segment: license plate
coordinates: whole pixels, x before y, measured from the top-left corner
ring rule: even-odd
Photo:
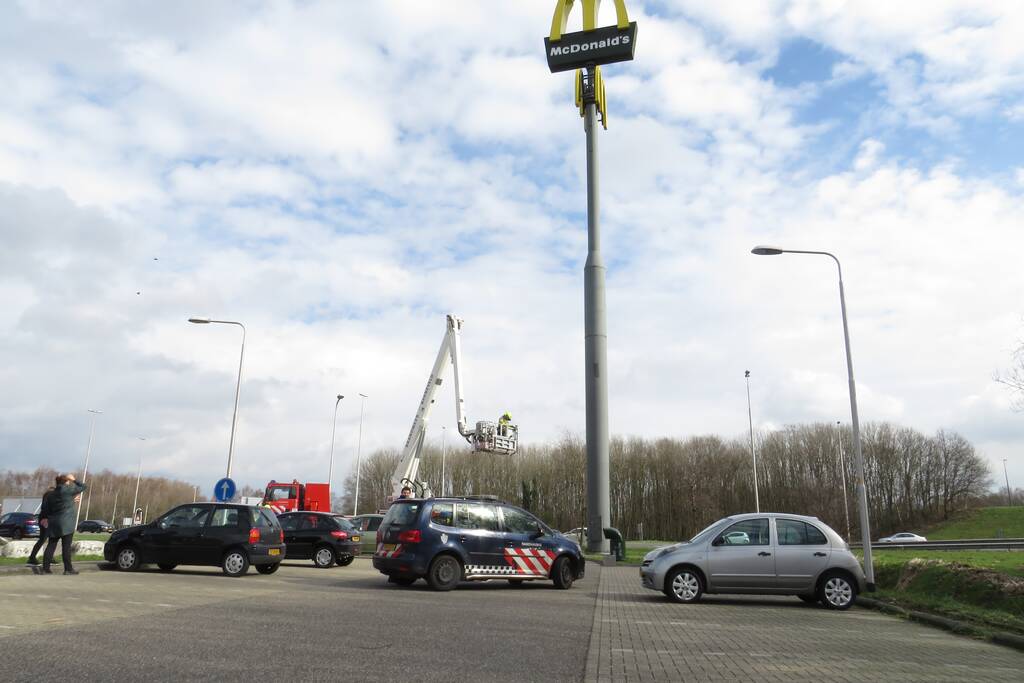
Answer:
[[[272,556],[276,556],[280,555],[280,549],[269,549],[269,555]]]
[[[359,542],[361,541],[361,537],[359,536],[353,536],[352,538],[353,542]]]

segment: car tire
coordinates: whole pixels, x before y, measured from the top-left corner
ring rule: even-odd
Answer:
[[[803,602],[811,604],[819,602],[819,599],[817,595],[798,595],[797,597],[803,601]]]
[[[159,569],[164,572],[170,572],[176,568],[177,564],[169,563],[162,563],[157,565]]]
[[[23,531],[19,528],[15,528],[12,534],[13,540],[21,540],[24,535]]]
[[[462,565],[453,555],[443,554],[434,558],[429,567],[426,579],[430,587],[436,591],[449,591],[456,587],[462,578]]]
[[[703,579],[696,571],[687,567],[681,567],[670,572],[666,578],[664,592],[669,599],[675,602],[685,604],[694,603],[700,600],[704,592]]]
[[[568,557],[564,555],[556,560],[551,571],[553,582],[556,588],[566,590],[572,587],[574,580],[572,565]]]
[[[347,566],[351,564],[354,560],[354,556],[350,555],[346,555],[337,557],[336,563],[340,566]]]
[[[328,546],[320,546],[314,549],[313,560],[314,564],[319,568],[326,569],[335,565],[336,561],[336,556],[334,550]]]
[[[119,547],[115,560],[118,569],[122,571],[134,571],[138,570],[141,564],[141,557],[137,548],[130,545]]]
[[[249,561],[244,551],[238,549],[234,549],[228,551],[223,557],[221,566],[225,575],[232,577],[238,577],[242,576],[248,571],[249,565]]]
[[[850,608],[856,600],[857,594],[857,585],[845,574],[835,572],[824,575],[819,586],[818,595],[820,601],[826,609],[839,610],[845,610]]]
[[[418,579],[415,577],[398,577],[392,576],[388,578],[388,582],[400,586],[409,586],[413,584]]]
[[[274,563],[272,564],[257,565],[256,570],[261,574],[265,575],[269,575],[274,573],[280,568],[280,563]]]

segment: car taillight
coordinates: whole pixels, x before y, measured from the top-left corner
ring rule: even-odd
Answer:
[[[330,535],[334,537],[345,541],[348,537],[348,533],[346,531],[336,530],[330,532]]]
[[[281,530],[279,530],[279,543],[284,543],[284,538],[283,529]]]
[[[260,532],[258,528],[252,528],[249,533],[249,543],[254,545],[258,543],[260,539]]]
[[[419,543],[421,540],[421,532],[417,529],[401,531],[398,537],[398,541],[404,543]]]

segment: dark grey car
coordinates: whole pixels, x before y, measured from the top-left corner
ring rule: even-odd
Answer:
[[[752,513],[727,517],[712,524],[689,541],[651,551],[645,556],[639,573],[643,587],[661,591],[672,600],[683,603],[697,602],[704,593],[738,593],[795,595],[808,602],[819,601],[829,609],[848,609],[867,583],[861,565],[840,536],[817,518],[779,513]]]

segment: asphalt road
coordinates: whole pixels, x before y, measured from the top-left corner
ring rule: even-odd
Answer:
[[[252,573],[239,579],[224,578],[218,569],[186,568],[167,574],[152,570],[128,575],[113,571],[82,572],[79,576],[0,576],[0,660],[5,680],[24,681],[65,677],[72,680],[324,680],[328,679],[448,681],[452,680],[581,680],[584,676],[600,570],[596,567],[570,591],[556,590],[549,581],[512,588],[505,582],[468,583],[449,593],[431,592],[422,581],[407,589],[388,584],[363,558],[348,567],[320,571],[307,562],[288,564],[271,577]],[[59,655],[40,657],[45,642]]]

